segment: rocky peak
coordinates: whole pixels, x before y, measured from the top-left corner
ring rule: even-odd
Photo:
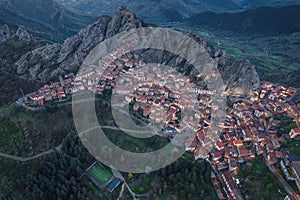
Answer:
[[[15,34],[13,35],[17,37],[18,37],[19,41],[20,40],[28,41],[29,42],[34,40],[32,35],[28,33],[28,31],[26,30],[24,26],[20,26],[17,30]]]
[[[0,29],[0,42],[2,42],[10,38],[11,38],[12,33],[10,32],[9,28],[5,23]]]
[[[125,6],[120,6],[119,8],[113,17],[108,26],[108,30],[106,36],[109,37],[110,37],[118,33],[138,27],[142,27],[143,25],[142,21],[136,17],[135,13],[133,11],[127,10]]]
[[[7,25],[5,23],[0,29],[0,42],[4,42],[5,41],[12,38],[17,38],[19,40],[28,41],[26,42],[34,41],[34,39],[32,35],[28,33],[24,26],[20,26],[17,30],[16,33],[12,33]]]

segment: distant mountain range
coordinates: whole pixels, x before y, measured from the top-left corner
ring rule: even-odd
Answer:
[[[59,42],[63,41],[67,36],[73,35],[88,24],[97,19],[96,18],[87,16],[70,11],[65,8],[52,0],[0,0],[0,25],[7,24],[12,30],[16,30],[21,25],[25,26],[35,37],[36,39],[45,43],[48,42]]]
[[[181,20],[203,12],[209,11],[216,12],[235,12],[253,8],[260,6],[272,6],[281,5],[281,6],[293,4],[300,4],[300,0],[55,0],[60,3],[61,3],[67,7],[79,11],[89,13],[93,15],[109,15],[113,14],[116,9],[121,5],[126,5],[130,9],[136,12],[139,17],[146,22],[150,22],[154,23],[176,21]]]
[[[295,5],[300,3],[300,1],[298,0],[231,0],[233,1],[237,4],[243,8],[252,8],[262,6],[278,6],[291,5]]]
[[[231,31],[239,33],[243,33],[250,34],[248,33],[269,34],[273,35],[289,33],[300,32],[300,6],[294,5],[293,6],[279,7],[261,7],[249,10],[243,12],[233,13],[224,13],[204,12],[183,21],[189,26],[199,28],[204,27],[209,28],[213,28],[217,30],[224,30]]]
[[[284,5],[293,3],[295,4],[300,3],[300,0],[292,0],[288,1],[278,0],[191,0],[187,1],[183,0],[140,0],[138,1],[130,0],[43,0],[0,0],[0,25],[7,24],[11,30],[16,31],[21,24],[41,43],[46,43],[61,42],[69,36],[76,34],[82,28],[96,20],[100,15],[112,15],[119,6],[125,4],[129,9],[134,10],[141,19],[149,23],[160,23],[186,20],[189,25],[194,26],[204,25],[230,29],[234,26],[235,28],[248,31],[249,26],[254,31],[256,31],[256,26],[267,27],[265,24],[273,23],[273,29],[283,27],[287,27],[287,31],[291,29],[289,25],[295,22],[287,9],[277,10],[280,15],[272,16],[273,8],[264,8],[260,10],[252,10],[241,13],[243,9],[251,8],[263,5]],[[274,24],[282,16],[288,20],[281,20],[284,26]],[[224,14],[224,12],[240,12],[237,14]],[[249,17],[249,21],[254,20],[253,22],[248,22],[244,20]],[[287,17],[283,14],[286,10]],[[253,28],[251,23],[254,23]],[[292,27],[292,30],[297,27]]]
[[[239,5],[238,5],[231,0],[188,0],[190,1],[182,0],[118,0],[55,0],[60,3],[61,3],[67,7],[97,15],[110,15],[121,5],[126,5],[126,7],[136,12],[137,16],[147,22],[158,22],[175,21],[183,19],[199,13],[205,11],[210,11],[219,12],[239,9]]]

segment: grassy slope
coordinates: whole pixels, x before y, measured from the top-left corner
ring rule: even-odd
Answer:
[[[60,108],[56,110],[50,111],[43,111],[37,112],[27,111],[12,104],[12,105],[0,109],[0,124],[1,122],[0,137],[6,140],[1,143],[0,151],[7,153],[25,157],[30,155],[39,153],[46,150],[50,149],[59,145],[67,134],[73,127],[73,123],[72,116],[70,108]]]
[[[289,141],[286,143],[282,145],[282,149],[289,152],[291,154],[295,154],[300,155],[300,144],[299,140],[292,140],[290,141]]]
[[[274,176],[269,170],[263,161],[262,157],[258,157],[245,165],[244,168],[240,169],[238,176],[241,181],[242,189],[243,194],[249,199],[272,199],[276,200],[283,199],[286,195],[283,187],[279,181]],[[280,189],[281,193],[277,191]]]

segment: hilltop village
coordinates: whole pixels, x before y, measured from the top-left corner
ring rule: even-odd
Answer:
[[[219,177],[219,181],[215,184],[217,192],[220,198],[229,197],[233,199],[240,199],[239,180],[235,177],[240,165],[258,156],[263,156],[266,161],[266,165],[271,167],[278,162],[286,177],[292,179],[300,191],[300,160],[290,159],[289,152],[281,151],[281,145],[287,138],[292,139],[297,138],[300,134],[300,105],[290,100],[291,96],[296,92],[295,88],[289,88],[269,82],[262,82],[259,88],[252,92],[252,96],[240,98],[231,104],[223,114],[226,118],[216,123],[211,116],[220,112],[218,106],[213,104],[212,96],[217,91],[211,91],[190,81],[189,77],[177,73],[178,67],[171,67],[164,70],[159,67],[150,67],[135,54],[123,52],[129,43],[116,49],[98,63],[98,67],[92,67],[82,71],[78,75],[71,74],[60,76],[58,80],[53,81],[45,85],[37,91],[27,95],[18,100],[16,104],[30,108],[39,108],[54,102],[64,102],[70,100],[73,94],[85,89],[100,95],[106,90],[113,90],[113,93],[125,96],[125,103],[130,104],[133,110],[149,123],[156,124],[161,124],[162,136],[172,139],[175,135],[187,130],[191,132],[186,141],[186,150],[194,154],[195,159],[207,159]],[[287,117],[293,119],[297,126],[287,134],[279,134],[282,125],[279,116]],[[181,117],[181,112],[184,108],[193,110],[193,115]],[[205,76],[198,74],[198,78],[208,79],[216,75],[212,72]],[[213,133],[208,130],[213,125],[218,127],[218,133]],[[292,195],[288,198],[293,199]]]

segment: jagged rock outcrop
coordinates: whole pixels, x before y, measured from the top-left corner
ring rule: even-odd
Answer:
[[[34,39],[32,35],[26,30],[24,26],[19,26],[19,27],[16,32],[16,33],[11,32],[9,28],[5,23],[0,29],[0,42],[3,42],[8,40],[12,38],[16,38],[16,39],[25,41],[29,42],[34,41]]]
[[[222,50],[215,50],[215,48],[206,43],[206,41],[199,38],[194,38],[201,46],[205,48],[218,65],[218,68],[222,77],[224,85],[228,94],[231,96],[246,96],[252,93],[252,91],[258,88],[260,84],[260,79],[258,74],[254,66],[249,61],[244,59],[240,59],[236,60],[226,55],[226,51]],[[170,66],[176,66],[181,65],[184,71],[188,71],[190,65],[183,59],[173,55],[167,52],[154,50],[148,50],[146,51],[142,51],[138,53],[142,58],[144,60],[149,63],[161,63]],[[194,68],[190,72],[190,79],[195,77],[199,74]],[[196,83],[205,87],[206,83],[202,81]],[[193,34],[189,36],[194,37]]]
[[[133,12],[125,9],[124,7],[120,7],[119,9],[113,17],[103,16],[99,20],[83,29],[77,34],[65,40],[63,44],[57,44],[49,45],[43,48],[36,49],[26,54],[16,63],[17,69],[17,73],[23,78],[37,80],[44,82],[57,78],[58,75],[64,74],[70,72],[76,72],[85,58],[94,47],[106,39],[118,33],[134,28],[145,26],[141,20],[137,18]],[[232,95],[245,95],[249,93],[259,85],[259,78],[255,70],[254,66],[245,60],[239,60],[232,62],[228,62],[225,51],[215,51],[211,46],[207,45],[205,41],[198,38],[199,44],[206,48],[208,52],[219,64],[227,90]],[[156,63],[162,63],[170,66],[174,66],[180,63],[184,69],[189,68],[188,63],[182,63],[183,59],[169,53],[155,50],[143,50],[138,52],[145,61]],[[191,71],[191,76],[193,76],[193,71]]]
[[[33,41],[34,39],[32,35],[28,33],[24,26],[20,26],[14,35],[16,38],[17,36],[19,40],[29,41]]]
[[[12,34],[9,29],[9,28],[6,24],[4,25],[0,28],[0,42],[2,42],[8,40],[10,37],[11,39]]]
[[[142,27],[143,24],[141,20],[136,17],[134,13],[123,8],[120,8],[113,17],[103,16],[99,18],[99,20],[83,29],[77,34],[65,40],[62,45],[58,44],[49,45],[43,49],[37,49],[24,55],[16,64],[17,66],[17,73],[21,75],[23,78],[40,80],[44,82],[57,77],[57,75],[63,74],[69,72],[76,72],[85,58],[96,45],[108,38],[118,33],[134,28]]]
[[[220,73],[222,74],[223,81],[226,87],[226,91],[232,96],[245,96],[251,94],[251,92],[259,87],[260,83],[260,79],[253,64],[252,64],[247,60],[243,59],[233,60],[233,61],[225,56],[222,57],[222,58],[218,60]]]

